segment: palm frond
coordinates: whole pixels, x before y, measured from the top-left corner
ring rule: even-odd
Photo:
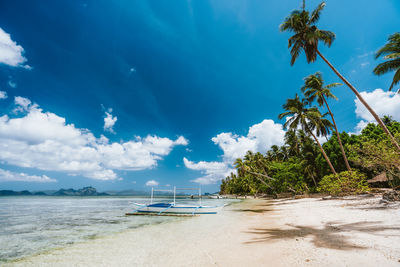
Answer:
[[[326,3],[325,2],[321,2],[318,6],[312,13],[310,19],[310,24],[312,25],[318,22],[318,19],[319,21],[321,11],[323,10],[326,5]]]
[[[336,36],[333,32],[329,31],[322,30],[318,30],[318,31],[317,35],[319,40],[323,41],[329,48],[335,39],[336,37]]]
[[[290,52],[291,56],[291,60],[290,64],[293,65],[294,65],[294,64],[300,53],[302,48],[302,46],[301,42],[297,41],[298,42],[295,42]]]
[[[398,32],[399,33],[395,33],[390,36],[389,35],[388,41],[384,46],[377,51],[375,55],[375,59],[376,59],[383,55],[383,56],[394,53],[400,53],[400,33]]]
[[[400,58],[398,59],[396,59],[384,62],[379,64],[374,68],[373,72],[377,75],[381,75],[387,73],[387,72],[396,70],[400,68]]]
[[[327,87],[325,88],[329,89],[340,86],[344,85],[341,83],[332,83],[325,86]]]
[[[398,84],[400,81],[400,69],[398,69],[395,74],[391,85],[389,89],[390,92],[393,89],[394,85]]]

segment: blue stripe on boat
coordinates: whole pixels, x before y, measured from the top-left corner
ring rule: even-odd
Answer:
[[[166,208],[172,206],[172,204],[170,203],[154,203],[156,204],[151,204],[146,207],[157,207]]]

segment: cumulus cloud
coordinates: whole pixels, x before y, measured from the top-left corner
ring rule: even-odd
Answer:
[[[117,118],[116,116],[112,116],[111,111],[112,113],[112,111],[111,107],[108,111],[108,113],[106,110],[105,115],[106,115],[104,119],[104,130],[113,133],[115,133],[113,129],[113,127],[115,124],[117,120]]]
[[[17,44],[16,42],[12,40],[10,34],[6,33],[1,27],[0,30],[0,63],[15,67],[23,67],[29,69],[30,69],[30,65],[24,65],[24,63],[28,60],[22,55],[24,54],[24,50],[22,46],[18,45]]]
[[[111,180],[119,178],[114,170],[126,170],[133,171],[154,168],[159,160],[170,153],[173,148],[178,145],[185,145],[189,142],[182,136],[174,140],[151,135],[144,137],[137,137],[125,142],[110,142],[105,136],[95,137],[89,130],[77,128],[72,124],[67,124],[66,119],[50,112],[44,112],[38,105],[33,103],[28,99],[16,96],[15,101],[18,110],[24,113],[15,118],[4,115],[0,117],[0,160],[11,165],[49,171],[60,171],[72,175],[81,175],[89,178],[101,180]]]
[[[238,158],[244,156],[246,152],[250,150],[254,152],[259,152],[264,153],[273,145],[283,145],[285,132],[282,125],[278,123],[276,123],[272,120],[266,119],[261,122],[250,127],[247,136],[240,136],[229,132],[225,133],[218,134],[217,136],[212,138],[212,141],[222,149],[224,153],[223,155],[224,161],[228,162],[232,162]]]
[[[14,102],[16,107],[15,106],[14,112],[16,113],[20,112],[24,112],[28,111],[32,108],[37,108],[38,106],[38,105],[31,102],[32,101],[28,99],[23,97],[18,96],[14,98]]]
[[[381,89],[376,89],[371,92],[359,92],[365,100],[380,117],[387,115],[392,116],[394,120],[400,121],[400,94],[396,94],[395,92],[385,91]],[[371,122],[375,122],[375,120],[368,110],[364,106],[358,99],[355,99],[355,104],[356,108],[355,112],[358,117],[362,119],[356,126],[356,132],[359,133],[367,124]]]
[[[199,171],[204,175],[193,180],[193,182],[201,184],[211,184],[215,183],[229,175],[232,172],[234,172],[234,169],[230,168],[228,163],[224,162],[210,162],[202,161],[195,163],[185,158],[183,160],[186,168],[194,170]]]
[[[393,92],[388,91],[384,91],[381,89],[376,89],[371,92],[362,92],[360,93],[366,101],[375,111],[379,116],[390,115],[396,120],[400,120],[400,95]],[[357,98],[355,101],[356,109],[355,111],[357,116],[365,120],[370,122],[375,121],[373,117],[360,101]]]
[[[157,186],[160,184],[156,181],[154,180],[151,180],[147,181],[145,185],[148,186]]]
[[[282,125],[271,120],[266,119],[261,122],[250,127],[247,136],[240,136],[230,132],[226,133],[221,133],[211,139],[214,143],[220,147],[223,152],[223,162],[209,162],[201,161],[197,163],[192,162],[184,158],[184,163],[187,168],[200,171],[205,175],[192,181],[202,184],[212,184],[224,178],[232,172],[234,172],[232,165],[237,158],[242,157],[249,151],[265,153],[272,145],[283,145],[285,132]]]
[[[8,97],[6,92],[4,91],[0,91],[0,99],[6,99]]]
[[[22,181],[25,182],[38,182],[42,183],[49,182],[56,182],[56,180],[48,177],[49,176],[44,175],[40,176],[34,175],[30,175],[23,173],[19,173],[8,171],[9,170],[0,169],[0,182]]]

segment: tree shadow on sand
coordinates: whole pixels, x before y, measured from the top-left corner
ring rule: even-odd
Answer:
[[[374,234],[388,230],[400,230],[400,226],[395,226],[379,225],[382,223],[378,221],[373,221],[371,222],[360,222],[345,224],[341,224],[338,222],[327,222],[322,229],[309,226],[289,225],[292,229],[283,229],[273,228],[269,229],[255,228],[250,229],[247,233],[253,234],[258,236],[247,242],[245,244],[259,243],[264,242],[270,242],[271,240],[288,239],[294,239],[312,237],[312,242],[316,247],[320,247],[341,250],[366,249],[367,247],[362,246],[352,243],[348,235],[343,235],[340,233],[351,232],[360,232]]]
[[[258,208],[252,208],[248,209],[236,209],[232,211],[237,212],[254,213],[263,213],[272,211],[272,209]],[[275,208],[274,210],[276,210]]]

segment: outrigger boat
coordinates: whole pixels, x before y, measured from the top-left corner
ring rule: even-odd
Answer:
[[[187,215],[210,214],[215,214],[225,206],[206,206],[202,205],[201,192],[201,188],[176,188],[175,186],[173,190],[157,189],[152,188],[151,195],[150,204],[133,203],[137,208],[131,213],[127,213],[127,215]],[[199,194],[198,193],[199,201],[199,205],[190,205],[176,204],[176,190],[198,190]],[[173,192],[173,202],[169,203],[163,202],[157,203],[153,203],[154,196],[154,192]]]

